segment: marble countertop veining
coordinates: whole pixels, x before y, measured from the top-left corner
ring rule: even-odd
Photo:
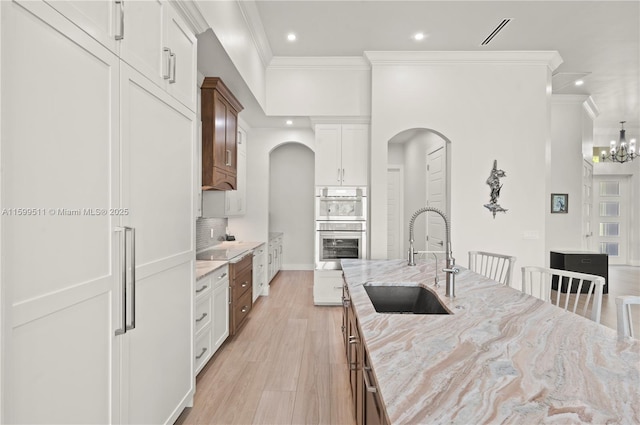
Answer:
[[[406,260],[342,260],[342,267],[361,330],[361,338],[368,350],[384,407],[391,424],[446,424],[514,423],[519,424],[549,423],[640,424],[640,341],[633,339],[619,341],[615,331],[576,314],[570,313],[463,268],[456,277],[456,299],[445,298],[444,272],[439,271],[440,287],[434,288],[435,261],[423,261],[412,267],[406,266]],[[416,282],[434,292],[453,315],[414,315],[377,313],[363,287],[366,282]],[[438,262],[438,270],[444,268],[444,262]]]
[[[227,250],[235,256],[243,255],[247,252],[252,250],[265,243],[262,242],[225,241],[218,244],[210,246],[205,249],[199,251],[199,253],[210,250],[220,250],[222,251]],[[228,263],[230,259],[217,258],[214,260],[196,260],[196,280],[200,279],[204,277],[219,268]],[[221,256],[224,257],[226,253]]]

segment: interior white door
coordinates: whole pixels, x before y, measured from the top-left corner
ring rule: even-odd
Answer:
[[[387,218],[388,222],[387,227],[387,241],[388,245],[387,256],[388,259],[400,259],[404,257],[403,205],[403,167],[390,165],[388,168],[387,177],[388,190],[387,191]]]
[[[443,146],[427,153],[427,206],[438,209],[448,216],[447,205],[446,180],[446,150]],[[442,251],[446,250],[445,243],[446,234],[444,221],[440,215],[432,212],[428,212],[427,227],[427,251]]]
[[[592,224],[593,194],[593,162],[584,160],[583,163],[583,177],[582,181],[583,185],[582,204],[582,225],[583,235],[582,248],[588,251],[593,250],[592,244],[593,236]]]
[[[118,220],[108,212],[119,206],[118,149],[119,62],[117,57],[45,3],[2,1],[1,6],[2,74],[2,138],[2,262],[3,314],[6,325],[3,329],[3,394],[5,398],[3,423],[111,423],[118,408],[115,388],[120,384],[112,373],[119,365],[119,343],[114,334],[117,319],[119,268],[117,250],[120,235],[114,232]]]
[[[193,395],[193,349],[191,341],[193,333],[194,254],[193,197],[196,123],[195,114],[139,73],[123,63],[121,70],[122,185],[123,207],[128,208],[128,214],[121,217],[124,225],[134,227],[136,234],[136,295],[135,311],[136,327],[126,334],[123,356],[125,385],[123,399],[128,401],[123,408],[123,423],[165,423],[174,421]]]
[[[602,253],[607,253],[609,264],[627,264],[628,258],[629,207],[628,203],[629,195],[629,176],[594,176],[594,183],[595,189],[593,199],[594,233],[595,249]]]

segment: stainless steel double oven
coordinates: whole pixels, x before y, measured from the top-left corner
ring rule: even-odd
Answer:
[[[356,187],[322,187],[316,189],[316,270],[341,270],[340,259],[361,259],[366,258],[367,212],[367,193],[366,188]]]

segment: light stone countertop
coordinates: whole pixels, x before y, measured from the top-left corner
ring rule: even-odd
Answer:
[[[224,265],[228,264],[228,261],[216,261],[200,260],[196,260],[196,281],[206,276]]]
[[[444,272],[438,272],[441,283],[439,288],[434,288],[435,261],[422,261],[413,267],[406,266],[406,260],[342,260],[343,271],[361,330],[361,338],[368,350],[384,407],[391,424],[459,424],[506,423],[522,424],[551,423],[640,424],[640,341],[635,339],[619,341],[615,331],[576,314],[568,312],[460,267],[461,271],[456,277],[456,299],[445,298]],[[417,282],[435,292],[453,315],[414,315],[377,313],[363,287],[364,282]],[[438,271],[444,267],[444,262],[438,262]]]

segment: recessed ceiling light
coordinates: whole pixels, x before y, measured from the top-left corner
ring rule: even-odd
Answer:
[[[580,86],[584,84],[584,81],[582,80],[576,80],[574,84],[577,86]]]
[[[291,41],[295,41],[297,38],[296,34],[292,33],[288,33],[290,34],[287,34],[287,40]]]
[[[286,125],[290,125],[289,126],[293,124],[293,121],[291,120],[286,120]]]
[[[419,41],[423,40],[425,38],[425,34],[421,32],[417,32],[419,33],[414,34],[413,38],[415,39],[413,40]]]

